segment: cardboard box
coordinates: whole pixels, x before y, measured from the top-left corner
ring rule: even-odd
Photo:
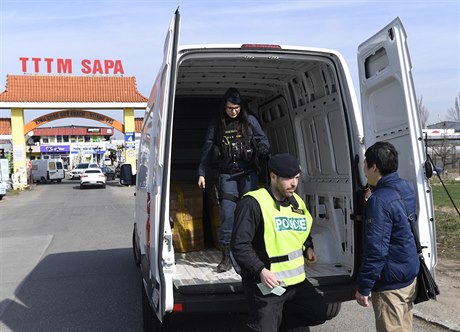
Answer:
[[[183,252],[196,251],[204,249],[203,220],[203,195],[202,190],[195,185],[184,183],[175,183],[171,185],[170,200],[170,215],[173,225],[172,234],[173,232],[173,245],[176,251]]]

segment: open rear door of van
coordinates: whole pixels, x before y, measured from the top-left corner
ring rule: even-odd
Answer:
[[[172,136],[172,121],[174,105],[174,94],[176,82],[177,52],[180,18],[178,9],[171,22],[164,46],[164,59],[150,96],[147,106],[147,116],[153,119],[150,125],[153,129],[147,129],[153,136],[148,138],[150,146],[149,159],[149,166],[151,170],[151,176],[148,205],[149,215],[148,233],[150,244],[148,249],[149,255],[149,270],[144,275],[144,283],[148,280],[152,283],[144,285],[159,321],[163,321],[165,313],[173,310],[173,288],[172,275],[174,271],[174,252],[172,244],[171,228],[169,222],[169,186]]]
[[[435,225],[432,192],[424,170],[426,155],[419,117],[415,92],[411,71],[411,65],[404,27],[400,19],[396,18],[378,33],[360,45],[358,49],[358,61],[361,96],[361,104],[366,148],[370,146],[377,141],[387,141],[392,143],[399,152],[399,165],[398,172],[400,176],[412,182],[418,199],[417,224],[424,257],[433,274],[437,259]]]

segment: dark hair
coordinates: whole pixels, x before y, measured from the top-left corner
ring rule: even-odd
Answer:
[[[365,153],[366,162],[368,167],[376,165],[379,170],[381,175],[385,175],[391,173],[396,172],[398,168],[398,152],[392,144],[388,142],[377,142],[367,149]]]
[[[224,95],[220,107],[218,114],[218,122],[219,132],[222,136],[226,128],[227,124],[230,119],[226,112],[226,105],[227,101],[240,105],[240,111],[238,116],[234,119],[238,121],[239,129],[241,129],[243,136],[247,137],[249,133],[248,113],[246,109],[245,104],[246,104],[242,99],[239,92],[236,88],[229,88]],[[239,100],[239,103],[234,102]]]

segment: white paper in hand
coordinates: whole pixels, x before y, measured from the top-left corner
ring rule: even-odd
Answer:
[[[280,296],[287,290],[281,286],[285,286],[285,285],[282,281],[280,285],[273,288],[270,288],[265,285],[262,283],[258,283],[257,285],[263,295],[266,295],[271,293],[276,295],[279,296]]]

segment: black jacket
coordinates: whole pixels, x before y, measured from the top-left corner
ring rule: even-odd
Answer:
[[[270,265],[267,252],[266,253],[264,238],[264,224],[261,210],[259,204],[255,198],[251,196],[245,196],[237,205],[235,211],[235,215],[231,243],[231,251],[234,258],[241,268],[241,276],[244,278],[251,278],[260,282],[259,275],[264,267],[270,270]],[[268,188],[266,188],[270,193],[275,202],[279,205],[288,206],[292,204],[294,208],[298,208],[298,204],[294,197],[286,198],[284,201],[280,202],[275,199]],[[305,248],[313,247],[310,235],[305,244]]]

